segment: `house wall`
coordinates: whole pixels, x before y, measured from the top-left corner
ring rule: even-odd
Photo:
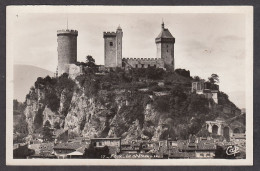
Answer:
[[[196,151],[195,153],[195,157],[198,158],[214,158],[215,154],[215,151]]]
[[[104,139],[100,140],[91,140],[92,144],[95,144],[96,147],[102,147],[109,146],[120,147],[121,143],[121,141],[116,139],[117,140],[109,139],[106,140]]]

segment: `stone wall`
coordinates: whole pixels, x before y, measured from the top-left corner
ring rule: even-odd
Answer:
[[[146,68],[150,67],[163,68],[164,66],[163,60],[159,58],[123,58],[122,62],[122,66],[126,68]]]
[[[75,79],[76,77],[82,74],[83,74],[83,66],[78,66],[74,64],[70,64],[69,67],[69,76],[71,79]]]

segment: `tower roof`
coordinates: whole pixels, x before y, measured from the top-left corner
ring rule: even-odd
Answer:
[[[157,37],[158,38],[174,38],[171,33],[170,33],[168,29],[164,28]]]
[[[121,29],[120,24],[117,29],[118,30],[122,30],[122,27]]]
[[[173,42],[174,44],[175,40],[175,39],[167,28],[164,27],[164,22],[162,22],[162,29],[160,33],[156,38],[155,41],[156,39],[156,43],[159,42],[165,41],[169,42]]]
[[[170,32],[167,28],[164,28],[164,22],[162,25],[162,30],[158,36],[156,37],[159,38],[174,38]]]

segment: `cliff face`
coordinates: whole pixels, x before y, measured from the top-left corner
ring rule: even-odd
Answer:
[[[154,110],[152,104],[147,104],[144,108],[143,113],[138,114],[144,117],[143,124],[136,118],[127,117],[122,116],[123,111],[128,109],[131,105],[126,96],[122,95],[122,93],[114,97],[116,109],[111,107],[111,102],[107,102],[103,105],[99,101],[92,97],[88,97],[81,91],[74,91],[67,114],[64,116],[61,114],[64,109],[65,97],[62,92],[60,96],[60,106],[57,112],[53,112],[46,104],[40,103],[38,99],[27,99],[27,105],[24,111],[28,125],[29,134],[33,134],[36,129],[36,115],[42,115],[42,127],[48,120],[53,128],[57,123],[61,129],[67,130],[71,133],[89,138],[98,137],[121,137],[128,141],[135,139],[151,139],[158,140],[163,130],[160,125],[162,121],[159,118],[159,113]],[[38,96],[43,100],[43,97]]]
[[[28,125],[28,130],[29,134],[32,134],[33,133],[35,129],[34,124],[35,117],[37,113],[38,110],[37,101],[33,100],[27,99],[26,104],[27,105],[25,109],[24,113],[26,117],[26,121]]]
[[[109,113],[109,109],[107,109],[99,103],[95,102],[93,98],[89,98],[84,95],[84,93],[78,93],[74,92],[71,103],[69,111],[65,119],[65,123],[64,128],[65,130],[69,130],[69,132],[73,132],[79,135],[83,135],[85,137],[100,137],[105,130],[106,130],[108,125],[106,124],[109,120],[108,116],[107,118],[107,113]]]
[[[67,78],[61,78],[57,81],[50,78],[46,78],[44,83],[42,80],[38,81],[41,89],[32,89],[26,99],[27,104],[24,112],[28,126],[28,131],[30,135],[41,129],[45,124],[48,121],[54,130],[68,131],[69,135],[83,136],[87,138],[102,137],[120,137],[125,141],[129,141],[139,139],[156,141],[170,137],[174,137],[187,138],[189,134],[196,134],[202,127],[206,120],[211,120],[217,117],[219,112],[218,105],[211,101],[199,95],[194,94],[190,94],[179,88],[172,88],[170,94],[161,96],[148,94],[141,91],[125,89],[121,87],[108,90],[100,88],[96,90],[93,81],[87,81],[81,86],[79,82],[70,80]],[[92,95],[88,92],[95,92]]]

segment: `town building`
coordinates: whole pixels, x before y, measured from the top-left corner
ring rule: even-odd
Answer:
[[[243,124],[237,121],[231,119],[227,120],[224,119],[220,117],[219,117],[212,121],[206,121],[206,127],[209,133],[211,133],[213,135],[217,135],[224,136],[228,142],[233,135],[233,133],[243,133],[245,132],[245,128]]]
[[[69,159],[74,158],[83,158],[84,152],[85,154],[85,148],[87,147],[84,146],[82,147],[81,147],[77,149],[75,149],[77,150],[72,152],[68,154],[67,153],[67,158],[71,158]]]
[[[29,144],[28,147],[29,148],[34,150],[35,151],[35,155],[42,155],[46,156],[47,155],[51,155],[53,152],[54,143],[39,143],[37,144]]]
[[[121,149],[120,153],[139,153],[140,151],[140,143],[135,144],[129,143],[127,144],[121,144]]]
[[[153,141],[143,141],[141,144],[141,152],[144,153],[157,153],[159,150],[159,142]]]
[[[198,143],[197,144],[197,148],[195,152],[195,157],[198,158],[213,158],[215,157],[216,145],[214,143],[210,143],[200,142]]]
[[[108,147],[109,151],[109,155],[114,155],[120,152],[121,150],[121,138],[94,138],[90,139],[90,144],[94,146],[94,148],[102,148],[106,146]]]
[[[241,147],[244,148],[246,147],[246,134],[244,133],[232,133],[234,134],[230,137],[230,141],[234,143],[234,144],[239,146],[241,149]]]
[[[61,143],[57,144],[53,147],[54,153],[57,157],[59,159],[63,159],[67,158],[67,155],[72,153],[73,152],[78,151],[76,150],[80,148],[85,145],[78,142],[75,143]]]
[[[204,80],[199,80],[201,81],[196,81],[192,82],[192,87],[191,92],[194,92],[198,94],[203,94],[206,98],[211,99],[213,99],[216,104],[218,104],[218,98],[219,86],[215,84],[213,84],[209,82],[205,82]]]
[[[118,147],[120,148],[121,144],[121,138],[92,138],[91,140],[90,138],[90,143],[95,147],[102,147],[109,146],[107,147],[111,146]]]

